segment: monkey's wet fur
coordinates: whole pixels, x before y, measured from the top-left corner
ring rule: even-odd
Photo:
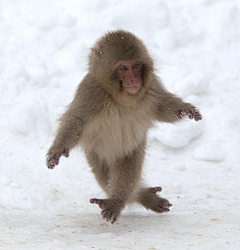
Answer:
[[[183,102],[180,98],[167,91],[160,80],[154,72],[154,65],[147,49],[141,40],[131,33],[123,30],[118,30],[104,34],[91,49],[88,64],[88,72],[78,87],[74,97],[64,114],[60,117],[58,129],[54,140],[47,154],[47,167],[52,170],[59,162],[61,155],[68,157],[71,150],[78,145],[84,150],[88,162],[97,181],[106,194],[108,198],[104,199],[96,198],[90,199],[91,204],[96,204],[100,207],[102,217],[113,224],[119,217],[126,204],[136,202],[157,213],[169,212],[170,202],[166,199],[162,198],[157,194],[161,191],[161,187],[147,187],[141,177],[146,145],[146,138],[148,130],[153,127],[155,122],[175,123],[185,116],[196,121],[203,119],[200,113],[192,104]]]

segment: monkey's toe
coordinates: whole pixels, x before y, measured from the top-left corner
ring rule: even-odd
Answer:
[[[149,192],[152,193],[156,194],[157,193],[162,191],[162,188],[160,187],[151,187],[153,188],[149,188]]]
[[[169,208],[157,206],[154,210],[153,208],[153,211],[159,213],[169,212],[171,210]]]
[[[152,209],[154,212],[161,213],[170,211],[169,207],[173,206],[172,205],[168,200],[160,197],[158,197],[158,199],[155,205]]]
[[[161,205],[162,203],[164,207],[169,207],[173,205],[166,199],[158,197],[161,199]]]
[[[94,199],[90,199],[90,203],[99,205],[100,209],[102,209],[101,214],[103,218],[104,219],[108,222],[114,223],[116,221],[120,214],[122,208],[120,204],[113,199],[102,199],[92,198]]]
[[[170,209],[169,209],[172,205],[168,200],[160,197],[156,195],[155,196],[147,206],[145,204],[145,208],[150,209],[155,212],[158,213],[162,213],[170,211]]]
[[[95,198],[91,199],[90,198],[90,202],[91,204],[95,204],[99,205],[99,208],[102,209],[104,208],[104,200]]]
[[[104,219],[108,222],[114,223],[116,221],[117,217],[117,216],[114,212],[107,209],[105,211],[104,209],[101,213],[101,214],[103,218]]]

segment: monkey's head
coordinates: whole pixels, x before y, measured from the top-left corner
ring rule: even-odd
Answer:
[[[132,104],[142,97],[149,86],[151,82],[153,67],[153,62],[145,46],[141,40],[131,33],[119,29],[118,31],[110,32],[105,35],[98,40],[91,50],[89,58],[89,71],[93,73],[94,72],[96,79],[109,94],[117,101],[122,104]]]

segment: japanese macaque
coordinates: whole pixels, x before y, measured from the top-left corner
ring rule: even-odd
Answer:
[[[79,144],[84,151],[88,162],[97,181],[109,198],[103,199],[98,198],[90,199],[91,203],[99,205],[102,216],[105,220],[114,223],[119,217],[126,204],[136,202],[157,213],[168,212],[171,205],[168,200],[160,197],[157,193],[161,191],[161,187],[146,187],[141,178],[142,168],[144,160],[147,133],[149,129],[153,127],[156,121],[168,123],[177,122],[185,116],[197,121],[203,119],[200,113],[193,105],[184,102],[179,98],[165,90],[160,80],[154,72],[153,62],[143,42],[133,34],[122,30],[106,33],[98,40],[91,50],[89,57],[89,65],[88,72],[77,89],[75,97],[59,120],[59,125],[55,139],[47,154],[47,167],[52,170],[59,162],[61,156],[69,157],[69,151]]]

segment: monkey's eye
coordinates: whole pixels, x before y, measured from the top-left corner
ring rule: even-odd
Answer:
[[[120,71],[126,71],[127,69],[127,67],[125,66],[121,66],[120,69]]]
[[[137,69],[139,67],[139,63],[135,63],[133,66],[133,69]]]

